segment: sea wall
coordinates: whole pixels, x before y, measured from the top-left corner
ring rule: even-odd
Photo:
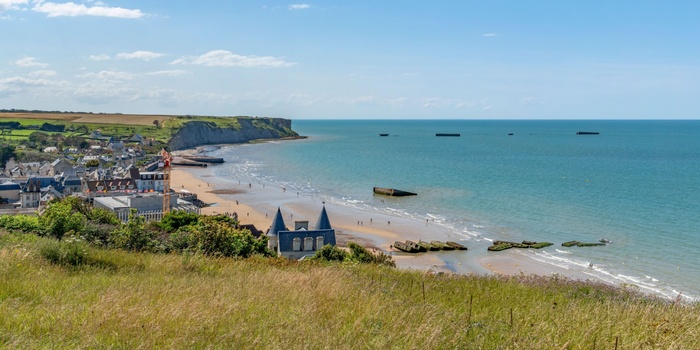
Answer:
[[[168,144],[171,150],[178,150],[192,148],[199,146],[215,144],[223,144],[244,143],[255,140],[266,139],[297,138],[300,136],[291,129],[291,120],[279,118],[237,118],[241,128],[221,127],[212,122],[200,121],[192,121],[185,124],[171,139]]]

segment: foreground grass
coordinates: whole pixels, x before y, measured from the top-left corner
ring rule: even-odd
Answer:
[[[40,252],[50,241],[30,235],[0,234],[0,348],[240,348],[284,349],[361,348],[432,349],[455,348],[598,349],[632,349],[645,348],[690,349],[700,348],[700,311],[697,305],[682,305],[646,298],[628,291],[564,280],[524,277],[509,279],[492,277],[436,275],[366,265],[303,263],[274,259],[217,259],[194,256],[139,254],[91,249],[87,253],[96,264],[76,266],[50,264]]]

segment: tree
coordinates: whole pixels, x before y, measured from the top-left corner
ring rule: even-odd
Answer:
[[[154,126],[157,128],[161,127],[160,126],[160,121],[156,119],[156,120],[153,121]]]
[[[15,150],[14,147],[10,146],[4,146],[0,147],[0,167],[4,168],[7,162],[10,158],[16,158]]]
[[[39,222],[42,226],[48,235],[52,236],[60,240],[67,232],[72,231],[79,234],[84,229],[86,220],[85,216],[79,212],[73,210],[72,203],[67,201],[63,202],[59,202],[58,201],[50,204],[39,218]]]
[[[99,160],[95,159],[90,159],[92,160],[87,161],[85,165],[89,168],[98,167],[100,163]]]
[[[144,218],[136,215],[137,209],[131,208],[129,215],[128,223],[122,225],[122,227],[114,231],[109,238],[109,242],[113,247],[127,250],[140,251],[149,251],[153,252],[157,250],[158,243],[155,239],[155,232],[147,229],[146,227]]]

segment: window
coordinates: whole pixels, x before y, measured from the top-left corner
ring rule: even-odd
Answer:
[[[304,249],[305,251],[309,251],[313,250],[313,237],[306,237],[304,240]]]
[[[124,190],[122,189],[125,189],[125,185],[121,185],[120,188],[120,189]]]
[[[316,238],[316,250],[322,249],[320,248],[323,247],[324,243],[324,237],[322,236],[320,236]]]
[[[116,190],[116,186],[112,185],[114,186],[111,186],[111,190]]]
[[[300,251],[301,249],[301,239],[297,237],[293,239],[293,245],[292,250],[295,251]]]
[[[133,189],[135,187],[132,185],[128,185],[129,190],[130,189]]]

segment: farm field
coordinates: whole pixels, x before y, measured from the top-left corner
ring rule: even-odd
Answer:
[[[7,119],[15,120],[24,119],[35,119],[40,120],[39,124],[46,122],[64,121],[74,123],[112,124],[138,125],[149,126],[153,126],[153,121],[158,119],[159,123],[176,118],[176,116],[156,115],[109,114],[96,114],[74,113],[42,113],[20,112],[0,113],[0,121]]]

